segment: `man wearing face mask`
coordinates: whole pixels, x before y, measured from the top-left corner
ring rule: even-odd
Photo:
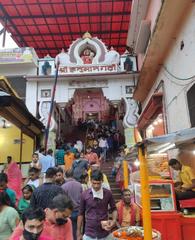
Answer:
[[[103,175],[100,170],[94,170],[91,175],[91,188],[87,190],[82,193],[81,198],[79,214],[77,224],[77,240],[111,240],[112,238],[110,234],[110,230],[115,226],[117,218],[117,213],[115,203],[111,191],[102,187]],[[109,220],[108,215],[108,205],[112,214],[112,220]],[[84,234],[82,237],[82,224],[85,219],[85,225]]]
[[[49,207],[45,209],[46,216],[46,220],[44,226],[44,233],[45,233],[55,239],[60,240],[73,240],[72,229],[72,225],[71,221],[69,217],[70,217],[73,210],[73,204],[69,197],[68,196],[64,194],[59,194],[61,195],[56,196],[53,200],[49,205]]]
[[[48,237],[45,235],[41,235],[41,234],[43,230],[45,215],[44,211],[42,209],[38,208],[39,209],[35,209],[27,208],[23,213],[21,217],[22,222],[24,227],[24,230],[17,236],[15,236],[14,240],[52,240],[52,238]]]
[[[46,217],[43,225],[43,230],[40,236],[40,237],[45,236],[49,237],[52,240],[73,240],[72,229],[72,224],[70,218],[73,209],[73,205],[71,200],[64,194],[60,194],[53,198],[53,199],[45,210],[45,215]],[[15,236],[21,236],[22,233],[24,229],[23,229],[20,224],[15,230],[10,239],[11,240],[18,240]],[[46,240],[41,238],[40,238],[40,240]],[[30,240],[32,239],[28,239],[26,240]],[[39,240],[39,237],[38,239],[35,240]],[[33,237],[32,240],[34,240]]]

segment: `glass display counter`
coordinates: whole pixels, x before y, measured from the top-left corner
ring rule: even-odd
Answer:
[[[164,180],[153,180],[155,181],[150,181],[149,187],[150,193],[150,199],[151,207],[151,211],[163,212],[176,211],[175,199],[173,187],[173,183],[172,181]],[[135,183],[134,182],[135,200],[136,204],[142,207],[141,200],[141,186],[139,182]]]

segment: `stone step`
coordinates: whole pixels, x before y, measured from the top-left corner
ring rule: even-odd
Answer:
[[[118,188],[113,188],[110,190],[114,193],[118,193],[121,194],[121,190]]]
[[[119,185],[115,183],[109,182],[111,188],[118,188],[119,190]]]
[[[109,182],[113,197],[116,203],[117,202],[121,199],[121,191],[118,184],[117,185],[115,177],[111,177],[113,176],[111,175],[114,162],[112,161],[108,161],[110,162],[106,162],[102,164],[101,169],[104,174],[106,174],[107,177]]]
[[[116,198],[121,198],[121,193],[113,193],[113,197]]]
[[[109,178],[108,180],[110,184],[119,186],[117,182],[116,181],[111,179],[111,181]]]

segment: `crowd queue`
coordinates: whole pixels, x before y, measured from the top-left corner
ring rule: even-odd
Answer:
[[[80,240],[107,240],[112,239],[111,233],[115,228],[136,225],[141,225],[140,208],[133,202],[132,193],[129,189],[122,189],[123,181],[120,167],[129,149],[125,146],[121,147],[120,133],[114,129],[104,126],[95,125],[87,130],[87,136],[85,144],[79,140],[75,143],[60,144],[55,154],[50,148],[45,154],[44,147],[32,154],[32,160],[29,166],[28,173],[28,177],[23,181],[21,170],[11,156],[7,156],[7,163],[0,174],[0,239],[5,240]],[[115,157],[115,164],[110,175],[115,177],[122,190],[121,200],[115,203],[106,174],[101,171],[102,163],[108,161]],[[185,180],[189,175],[188,182],[188,193],[192,197],[195,178],[192,174],[188,174],[189,168],[185,172],[185,178],[180,175],[184,185],[178,185],[184,189]],[[182,170],[182,167],[177,160],[170,160],[169,165],[173,168]],[[180,195],[178,189],[177,194],[180,198],[185,195],[183,189]],[[117,150],[118,152],[117,156],[113,153]]]
[[[31,163],[29,164],[28,175],[24,180],[20,169],[11,156],[7,156],[7,162],[0,174],[0,239],[5,240],[79,240],[91,240],[96,239],[107,240],[112,239],[111,232],[116,226],[123,226],[136,225],[140,224],[140,213],[138,208],[132,202],[131,193],[129,189],[124,189],[120,203],[116,204],[111,191],[107,176],[101,170],[102,163],[111,159],[114,157],[114,150],[119,149],[120,143],[120,133],[114,129],[107,126],[91,125],[88,129],[85,143],[79,140],[74,143],[61,144],[57,146],[57,150],[55,154],[49,148],[45,154],[45,149],[41,148],[33,154]]]

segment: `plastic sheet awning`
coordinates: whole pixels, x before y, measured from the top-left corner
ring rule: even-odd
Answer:
[[[174,144],[178,145],[191,140],[195,140],[195,128],[187,128],[189,129],[185,129],[174,132],[166,135],[154,137],[155,138],[149,138],[144,140],[145,143],[150,144],[156,143],[157,144],[163,144],[168,142],[172,143],[176,143]]]
[[[185,148],[185,147],[191,145],[189,144],[194,144],[194,150],[195,148],[195,128],[188,128],[164,135],[151,138],[147,138],[133,146],[130,150],[130,154],[127,156],[127,160],[132,161],[134,161],[138,156],[138,147],[141,146],[146,149],[148,154],[159,153],[157,152],[161,151],[161,153],[166,152],[166,150],[176,149],[176,148],[180,149]]]
[[[13,38],[21,48],[27,46],[35,48],[35,49],[40,58],[48,54],[49,54],[53,57],[59,53],[59,50],[64,47],[68,48],[71,43],[78,38],[82,37],[85,32],[90,32],[92,36],[100,38],[108,47],[113,46],[118,52],[122,53],[125,51],[127,35],[129,26],[131,6],[131,0],[51,0],[5,0],[0,2],[0,21],[12,35]]]
[[[151,153],[156,151],[163,150],[163,148],[169,150],[173,148],[180,148],[186,145],[188,145],[194,143],[195,143],[195,128],[190,128],[181,130],[171,133],[167,134],[168,135],[158,136],[153,138],[149,138],[144,140],[143,143],[147,148],[147,151]]]

